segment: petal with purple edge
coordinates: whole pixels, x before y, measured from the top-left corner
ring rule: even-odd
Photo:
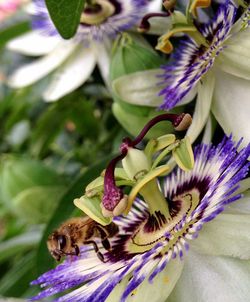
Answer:
[[[135,290],[131,292],[126,301],[130,302],[135,301],[146,301],[150,298],[150,302],[164,302],[167,298],[173,289],[181,274],[183,268],[184,262],[178,259],[165,264],[164,268],[160,273],[160,267],[157,268],[159,272],[150,283],[147,277]],[[115,302],[119,301],[117,297],[121,297],[131,277],[127,276],[120,284],[118,284],[115,288],[110,295],[107,300],[107,302]]]

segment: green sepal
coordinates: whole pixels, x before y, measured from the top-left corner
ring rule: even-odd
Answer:
[[[153,118],[161,113],[161,111],[156,111],[155,108],[148,108],[148,112],[149,113],[144,116],[138,115],[136,111],[134,112],[132,111],[134,107],[139,107],[133,105],[127,104],[127,108],[128,107],[132,109],[130,111],[124,108],[119,104],[121,103],[113,103],[112,108],[113,113],[118,121],[131,135],[136,136],[147,123]],[[147,133],[146,138],[149,138],[147,139],[158,137],[163,135],[167,133],[171,133],[175,131],[171,123],[160,123],[156,125]]]
[[[164,60],[151,48],[141,44],[135,41],[127,34],[126,34],[119,38],[116,42],[112,57],[110,69],[110,76],[112,81],[124,75],[136,72],[136,71],[140,71],[158,68],[164,63]]]
[[[194,164],[194,157],[192,147],[190,141],[188,137],[183,138],[180,143],[173,151],[173,156],[177,164],[182,170],[187,171],[191,170],[193,168]]]
[[[112,220],[111,218],[104,217],[102,213],[100,203],[101,205],[101,201],[99,197],[95,197],[89,198],[85,196],[83,196],[78,199],[75,199],[74,201],[74,205],[80,209],[87,215],[94,220],[100,224],[104,226],[109,224],[113,221]]]

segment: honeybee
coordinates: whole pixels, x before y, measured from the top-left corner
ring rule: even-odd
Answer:
[[[94,238],[100,238],[103,246],[106,250],[111,250],[111,246],[108,238],[110,238],[117,234],[119,230],[117,225],[113,222],[105,227],[101,225],[95,221],[88,217],[78,217],[69,219],[59,226],[60,227],[56,230],[48,237],[47,244],[48,249],[53,258],[60,262],[62,256],[69,255],[74,255],[78,256],[80,253],[80,246],[87,244],[92,244],[97,255],[100,260],[104,262],[104,257],[99,250],[98,246],[94,240]]]

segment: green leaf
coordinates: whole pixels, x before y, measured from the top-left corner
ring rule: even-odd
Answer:
[[[8,41],[30,30],[30,26],[28,21],[24,21],[24,22],[19,23],[7,28],[0,30],[0,48],[4,46]]]
[[[34,267],[34,255],[35,255],[34,251],[33,251],[21,257],[18,261],[17,260],[14,264],[6,273],[1,279],[0,286],[0,293],[6,296],[16,297],[20,297],[30,286],[29,283],[34,277],[35,279],[33,265]],[[6,301],[7,302],[10,300]]]
[[[125,34],[117,43],[116,47],[114,50],[111,62],[110,71],[111,82],[112,81],[122,76],[139,71],[148,70],[152,69],[159,68],[160,65],[164,64],[164,60],[152,49],[139,44],[138,42],[133,41],[131,37]]]
[[[64,0],[46,0],[46,5],[48,9],[50,16],[55,26],[62,37],[66,39],[71,39],[69,38],[73,37],[77,30],[78,25],[79,25],[81,14],[82,13],[85,2],[85,0],[70,0],[72,1]]]
[[[11,239],[4,241],[0,243],[0,263],[6,260],[7,259],[11,258],[15,255],[26,250],[28,250],[36,246],[39,241],[41,237],[41,232],[38,228],[37,230],[33,230],[11,238]]]
[[[59,203],[59,204],[54,213],[44,232],[43,237],[41,241],[38,249],[37,258],[37,268],[38,274],[42,273],[53,267],[54,259],[48,254],[46,242],[48,237],[54,229],[55,229],[65,220],[71,217],[72,213],[76,208],[73,203],[74,199],[82,195],[86,186],[94,179],[99,176],[102,170],[106,167],[108,163],[112,156],[108,156],[108,157],[85,170],[85,172],[79,176],[62,198]]]
[[[51,216],[57,205],[60,198],[65,190],[65,186],[53,186],[53,184],[50,186],[35,186],[25,190],[21,192],[14,198],[12,202],[13,210],[17,217],[21,218],[23,220],[28,223],[33,224],[43,223],[47,221]]]
[[[7,205],[11,206],[10,201],[14,198],[20,193],[25,190],[31,188],[35,186],[41,186],[45,187],[49,186],[60,186],[66,183],[64,178],[59,175],[53,170],[46,166],[43,162],[37,161],[27,157],[14,156],[10,155],[6,155],[1,158],[1,167],[0,174],[1,188],[3,199]]]

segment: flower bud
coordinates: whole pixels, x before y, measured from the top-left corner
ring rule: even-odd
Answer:
[[[140,71],[158,68],[165,62],[163,60],[152,48],[145,46],[146,44],[139,43],[132,39],[132,37],[126,34],[119,39],[113,52],[113,56],[112,56],[110,72],[111,80],[112,81],[124,75]]]

